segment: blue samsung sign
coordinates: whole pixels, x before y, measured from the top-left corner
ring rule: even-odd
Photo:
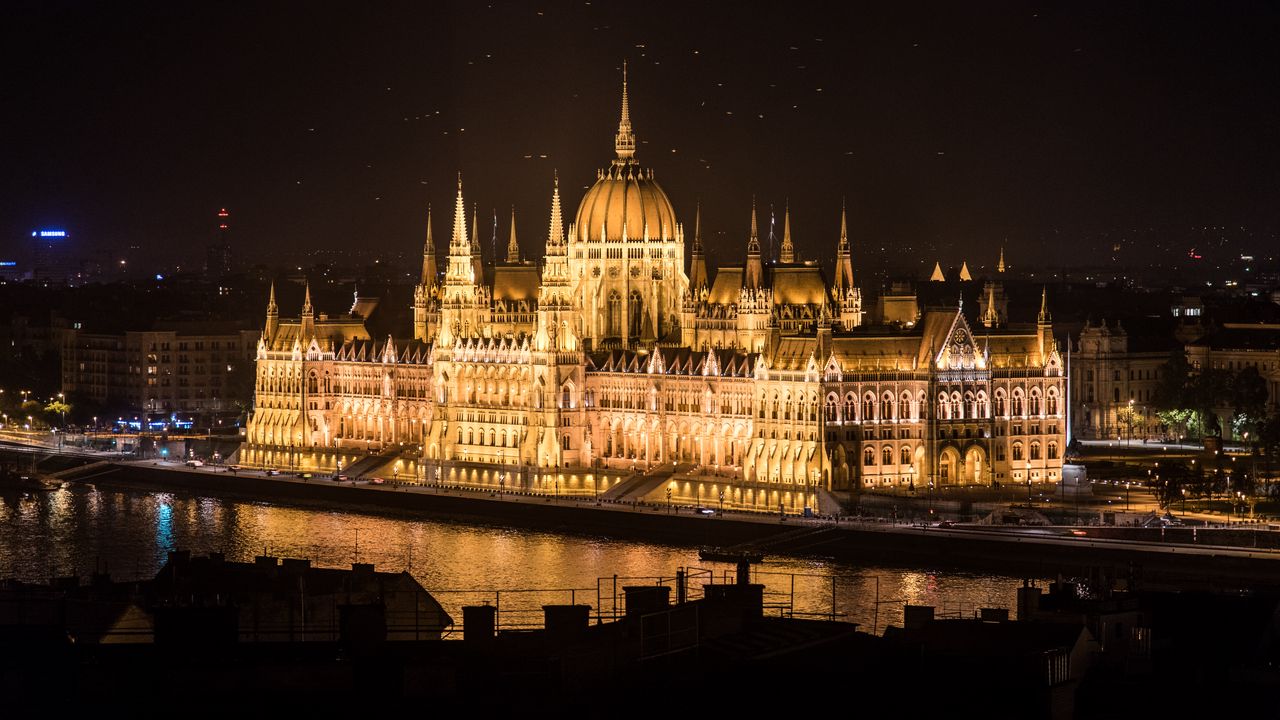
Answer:
[[[31,232],[33,237],[50,238],[60,238],[68,236],[66,230],[40,230]]]

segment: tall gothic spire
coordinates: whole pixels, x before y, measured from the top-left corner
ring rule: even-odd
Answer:
[[[841,220],[839,241],[837,251],[838,254],[843,253],[850,254],[850,249],[847,231],[847,213],[844,200],[842,198]]]
[[[621,116],[615,140],[615,148],[617,156],[616,163],[621,164],[633,162],[636,140],[632,131],[627,84],[627,69],[626,62],[624,59],[623,68],[621,110]]]
[[[463,196],[461,175],[459,171],[452,235],[450,245],[450,254],[469,254],[470,250],[465,219],[465,204]]]
[[[266,311],[266,317],[263,334],[264,338],[269,342],[274,338],[279,325],[279,317],[278,308],[275,295],[274,281],[272,281],[270,288],[269,299]]]
[[[837,248],[834,287],[840,291],[848,291],[854,287],[851,257],[851,251],[847,233],[847,213],[843,200],[842,202],[840,234]]]
[[[752,203],[750,233],[747,250],[747,260],[744,275],[744,287],[751,289],[757,289],[763,286],[763,271],[760,246],[758,235],[755,201],[753,196]]]
[[[511,214],[511,224],[510,237],[507,249],[507,262],[512,264],[520,261],[520,248],[517,241],[515,218],[515,210],[513,204]]]
[[[556,174],[554,180],[553,194],[548,236],[548,255],[552,246],[560,248],[564,246],[564,235],[561,204],[558,188],[558,174]]]
[[[795,251],[791,236],[789,212],[789,199],[785,205],[784,214],[784,234],[780,252],[780,262],[787,264],[795,262]]]
[[[696,205],[695,216],[695,230],[691,256],[690,282],[689,287],[694,290],[708,285],[706,265],[700,231],[700,202]]]
[[[434,285],[436,281],[436,273],[435,246],[432,233],[431,208],[429,204],[426,225],[426,235],[423,252],[423,260],[420,284],[426,286]]]
[[[696,203],[695,214],[695,229],[693,245],[693,253],[701,254],[703,250],[700,231],[700,201]]]
[[[481,250],[478,235],[478,203],[473,203],[473,215],[470,234],[471,240],[470,248],[473,255],[479,255]]]
[[[481,243],[478,237],[478,203],[473,203],[473,213],[471,233],[471,245],[470,249],[471,257],[471,262],[474,275],[474,282],[478,284],[482,282],[484,275]]]
[[[1043,323],[1047,323],[1050,321],[1051,317],[1047,308],[1047,286],[1042,286],[1042,299],[1041,306],[1038,317],[1038,322]]]
[[[1004,258],[1003,246],[1001,246],[1000,251],[999,259],[997,267],[997,273],[1004,273],[1006,269]]]
[[[305,287],[305,292],[300,321],[300,333],[301,339],[306,340],[314,337],[315,331],[315,314],[312,304],[309,285],[309,280]]]

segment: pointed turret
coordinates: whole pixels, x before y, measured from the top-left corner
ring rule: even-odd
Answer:
[[[435,246],[432,232],[431,215],[431,209],[429,204],[426,225],[426,238],[424,244],[422,269],[420,283],[423,287],[430,287],[436,284],[437,277],[437,270],[435,254]]]
[[[755,200],[753,196],[751,213],[750,232],[747,249],[747,258],[744,276],[744,287],[752,289],[759,289],[763,284],[763,273],[760,244],[758,236],[757,218]]]
[[[617,157],[615,164],[627,164],[634,163],[634,157],[636,142],[632,129],[629,107],[629,103],[627,83],[627,70],[626,61],[624,60],[622,72],[622,86],[621,115],[617,133],[615,139],[615,148]]]
[[[795,263],[795,251],[791,236],[789,210],[789,199],[784,210],[784,233],[780,253],[780,262],[786,264]]]
[[[935,262],[935,267],[930,277],[930,281],[935,282],[945,282],[945,277],[940,266],[940,262]]]
[[[1042,296],[1041,307],[1037,319],[1037,333],[1040,350],[1040,364],[1046,364],[1054,348],[1055,343],[1052,336],[1051,316],[1047,306],[1047,287],[1042,287]]]
[[[847,233],[847,225],[846,210],[842,201],[841,219],[839,240],[837,248],[834,286],[841,294],[854,286],[851,258],[851,251]]]
[[[697,203],[695,213],[695,231],[692,249],[690,273],[690,288],[696,290],[707,286],[708,282],[706,262],[700,232],[700,203]]]
[[[578,345],[574,329],[578,326],[578,318],[571,295],[568,260],[557,177],[554,182],[550,221],[538,301],[538,327],[534,340],[535,348],[541,350],[576,350]]]
[[[551,250],[553,246],[559,249],[556,254],[564,254],[565,240],[560,196],[558,190],[558,173],[554,178],[553,195],[548,237],[548,255],[552,254]]]
[[[520,260],[520,248],[517,241],[515,218],[515,210],[512,205],[510,237],[507,249],[507,263],[518,263]]]
[[[1004,258],[1003,245],[1000,249],[999,259],[997,267],[997,273],[1003,273],[1006,271],[1006,267]]]
[[[301,338],[305,340],[314,336],[314,328],[315,316],[310,294],[309,281],[305,284],[305,291],[304,300],[301,312]]]
[[[474,274],[476,284],[483,282],[483,262],[481,245],[478,236],[478,204],[473,203],[473,214],[471,232],[471,261]]]
[[[993,281],[987,281],[984,288],[985,292],[983,298],[980,322],[987,328],[995,327],[1001,323],[1001,318],[999,302],[997,298],[997,284]]]
[[[450,245],[450,255],[470,255],[470,244],[468,240],[465,219],[465,204],[463,196],[461,174],[459,173],[458,178],[453,227]]]
[[[279,313],[275,294],[274,281],[271,282],[269,294],[269,299],[266,311],[266,321],[264,327],[264,338],[269,342],[274,338],[279,326]]]
[[[967,267],[967,261],[962,261],[962,267],[959,274],[959,279],[962,281],[971,281],[972,277],[968,268]]]

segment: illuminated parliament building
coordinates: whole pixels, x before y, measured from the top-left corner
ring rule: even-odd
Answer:
[[[457,186],[447,258],[438,264],[429,213],[420,282],[414,290],[412,335],[370,337],[364,299],[339,316],[317,315],[308,292],[299,318],[281,319],[273,288],[257,353],[255,405],[239,460],[244,464],[372,474],[414,482],[483,486],[505,491],[573,494],[789,512],[812,506],[828,513],[840,493],[871,489],[924,493],[929,486],[1057,482],[1065,448],[1065,378],[1044,297],[1036,323],[1009,324],[999,283],[988,282],[972,324],[961,307],[919,310],[913,297],[867,323],[842,210],[831,274],[814,261],[797,262],[788,216],[777,261],[762,256],[753,206],[740,262],[709,273],[696,218],[691,239],[651,169],[637,163],[625,79],[614,156],[565,223],[558,181],[552,188],[542,264],[521,261],[513,230],[506,261],[484,264],[474,223],[468,228],[461,178]]]

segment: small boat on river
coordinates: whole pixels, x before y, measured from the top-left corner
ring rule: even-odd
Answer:
[[[746,562],[752,564],[758,564],[763,562],[763,553],[752,550],[745,550],[707,546],[699,548],[699,558],[704,561],[733,563]]]
[[[63,482],[51,476],[39,472],[27,473],[22,473],[7,469],[0,469],[0,490],[14,490],[28,492],[46,492],[58,490],[63,486]]]

